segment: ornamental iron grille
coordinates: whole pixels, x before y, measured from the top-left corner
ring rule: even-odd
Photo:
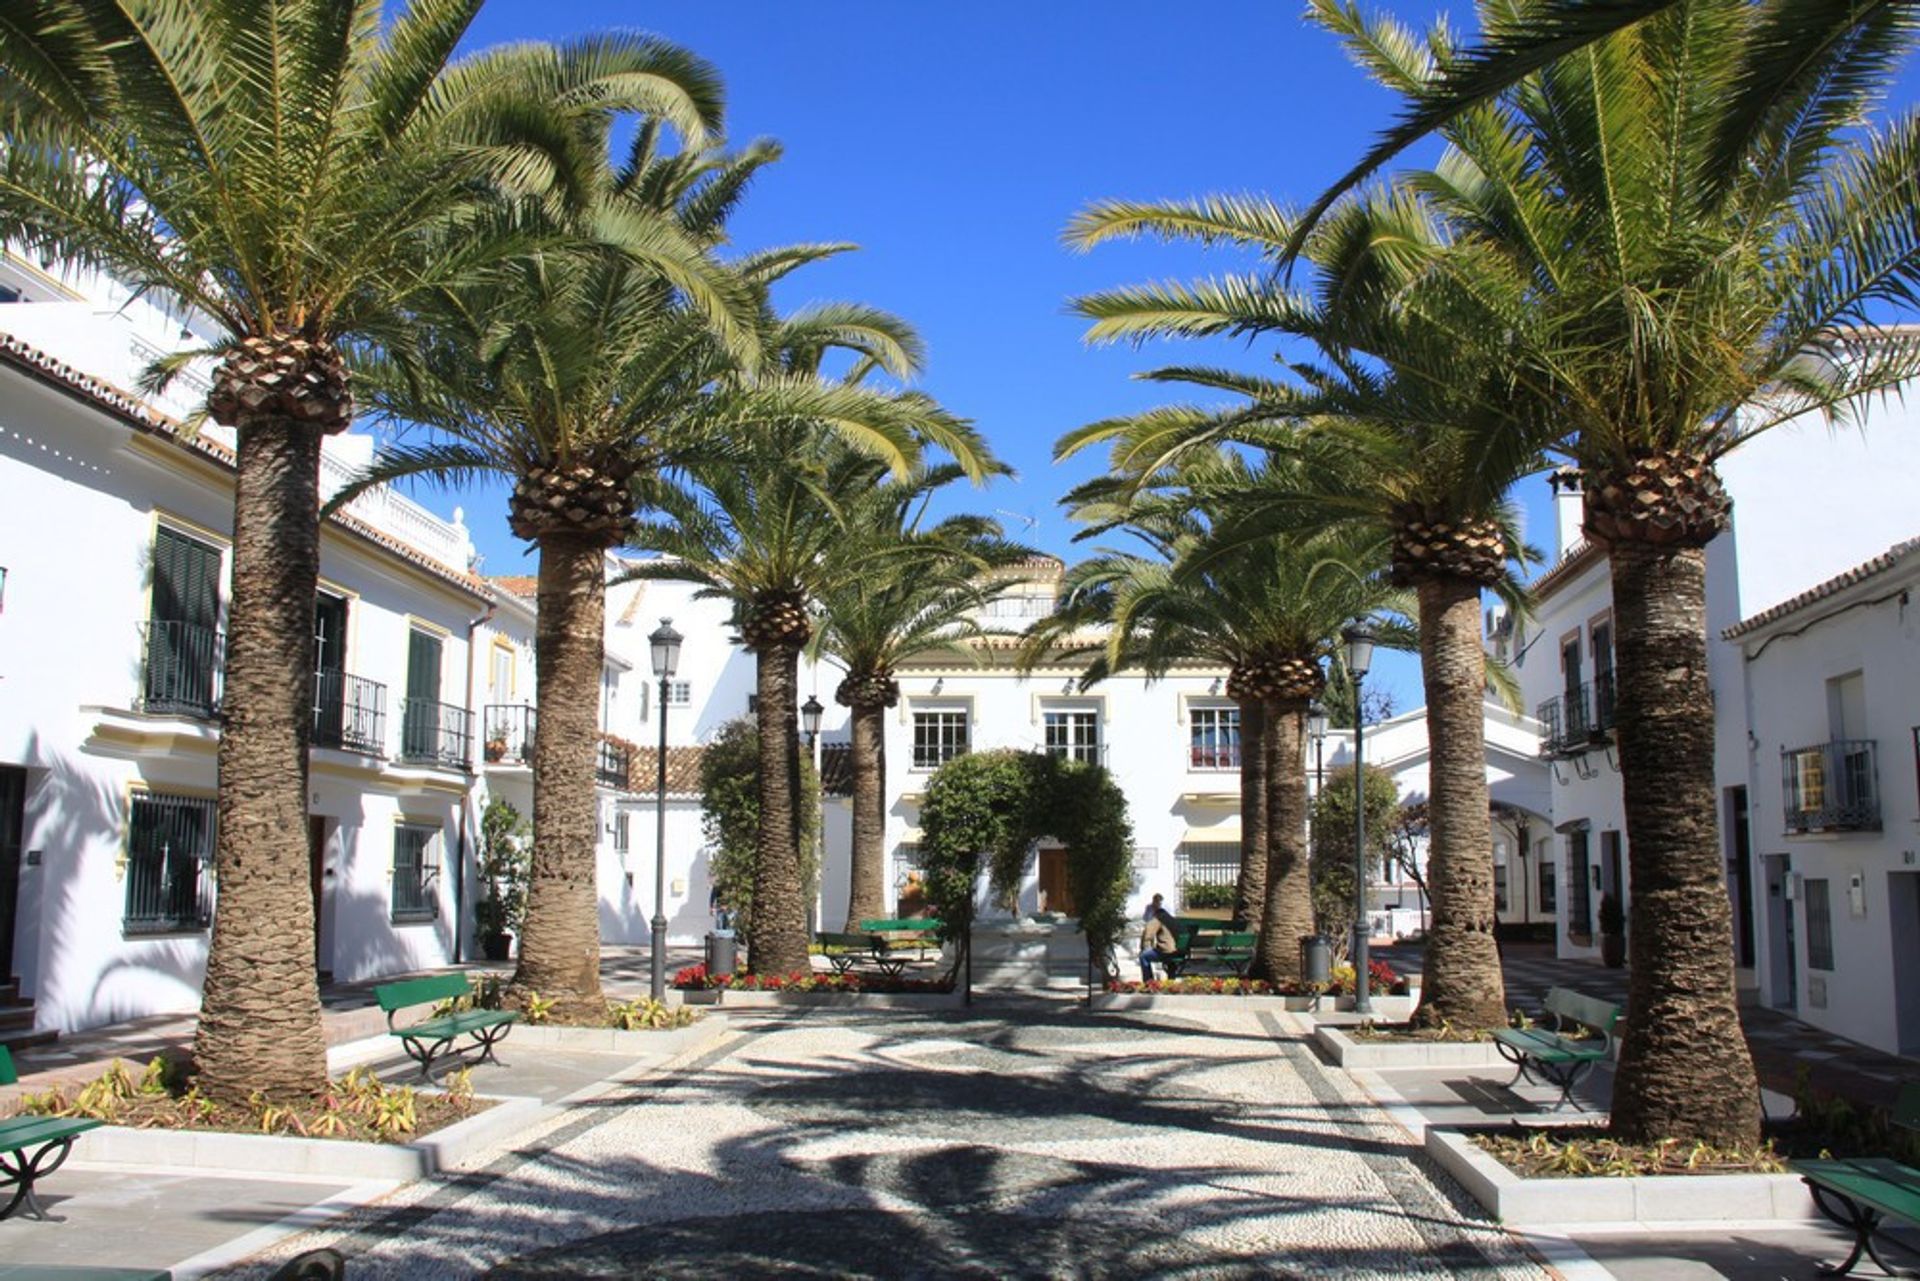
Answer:
[[[124,929],[130,934],[200,931],[209,927],[212,915],[211,870],[216,829],[216,807],[213,799],[148,793],[133,798],[130,810]]]

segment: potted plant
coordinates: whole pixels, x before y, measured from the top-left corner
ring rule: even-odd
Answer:
[[[486,761],[493,763],[497,763],[503,760],[506,754],[507,746],[507,740],[503,733],[486,739],[484,745],[484,753]]]
[[[494,798],[481,817],[480,870],[487,891],[474,907],[476,931],[483,957],[490,961],[506,961],[511,953],[511,936],[518,936],[524,918],[531,857],[525,843],[529,825],[515,807],[503,799]]]
[[[1624,965],[1626,952],[1625,927],[1624,914],[1619,900],[1612,893],[1604,893],[1600,900],[1598,910],[1598,923],[1603,964],[1610,968],[1619,968]]]

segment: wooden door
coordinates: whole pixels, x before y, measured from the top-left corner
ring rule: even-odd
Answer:
[[[1039,855],[1039,888],[1045,898],[1046,910],[1077,917],[1077,907],[1073,900],[1067,873],[1067,850],[1059,847],[1041,848]]]

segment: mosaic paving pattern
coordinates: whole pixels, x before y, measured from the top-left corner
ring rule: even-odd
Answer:
[[[635,1087],[614,1087],[475,1170],[415,1186],[333,1228],[285,1243],[275,1259],[324,1243],[343,1250],[354,1278],[659,1276],[1538,1277],[1543,1273],[1430,1170],[1408,1140],[1350,1086],[1259,1015],[1225,1012],[1208,1031],[1180,1019],[1104,1019],[1038,1003],[965,1013],[769,1017],[742,1029],[670,1077]]]

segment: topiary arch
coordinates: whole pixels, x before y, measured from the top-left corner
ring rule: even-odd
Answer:
[[[947,763],[932,777],[921,812],[923,876],[930,906],[950,934],[965,936],[971,925],[975,888],[984,858],[991,891],[1002,896],[1017,891],[1041,839],[1051,838],[1065,845],[1067,878],[1092,958],[1104,971],[1126,921],[1126,902],[1132,888],[1132,834],[1125,798],[1106,769],[1041,753],[1003,750],[964,755]]]

